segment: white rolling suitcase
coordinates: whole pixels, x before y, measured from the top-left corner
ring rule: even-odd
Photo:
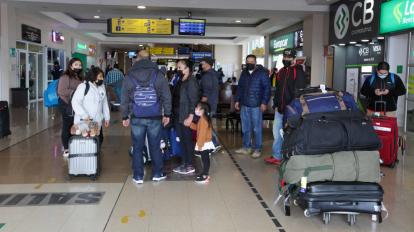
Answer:
[[[69,177],[82,175],[83,176],[91,176],[92,180],[96,180],[100,170],[99,157],[99,144],[98,137],[92,137],[72,136],[69,142],[69,157],[68,170]]]

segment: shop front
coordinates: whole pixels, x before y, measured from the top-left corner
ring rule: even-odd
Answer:
[[[81,60],[84,72],[89,66],[89,65],[87,61],[87,57],[89,54],[89,47],[87,43],[78,39],[73,39],[72,44],[72,58],[77,58]]]
[[[274,38],[270,38],[270,44],[269,48],[270,48],[269,54],[270,54],[271,67],[274,68],[276,67],[279,71],[283,66],[282,59],[283,61],[283,54],[282,56],[283,50],[284,50],[288,48],[294,48],[297,52],[297,57],[303,57],[303,29],[283,35]]]
[[[386,49],[387,57],[386,57],[391,66],[391,71],[398,74],[406,85],[407,91],[407,95],[404,99],[400,97],[398,104],[398,113],[399,125],[404,127],[410,132],[414,132],[414,35],[414,1],[410,0],[393,0],[391,1],[384,1],[381,5],[380,28],[380,33],[386,37],[387,45]]]
[[[380,6],[377,1],[369,0],[362,0],[352,1],[342,0],[330,6],[330,27],[329,38],[330,44],[334,49],[334,63],[333,88],[340,90],[345,90],[354,95],[356,99],[360,99],[359,91],[366,78],[376,71],[376,67],[379,62],[384,60],[384,38],[380,36],[378,31],[379,23],[379,12]]]

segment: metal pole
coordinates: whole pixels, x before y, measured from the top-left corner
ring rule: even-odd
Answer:
[[[409,92],[408,90],[409,86],[410,70],[410,62],[411,48],[412,32],[410,32],[408,36],[407,55],[406,77],[406,81],[405,85],[407,89],[407,91],[405,95],[405,99],[404,116],[404,134],[403,136],[405,137],[407,132],[407,128],[408,108],[408,96]]]

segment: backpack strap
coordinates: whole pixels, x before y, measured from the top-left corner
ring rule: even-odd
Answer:
[[[393,85],[395,86],[395,74],[394,73],[390,73],[390,77]]]
[[[90,86],[89,81],[86,81],[85,83],[86,87],[84,92],[84,96],[86,96],[90,88]]]
[[[293,80],[296,80],[297,76],[297,67],[296,65],[293,69],[294,73]]]
[[[370,81],[370,86],[372,86],[374,82],[376,76],[374,72],[371,76]]]

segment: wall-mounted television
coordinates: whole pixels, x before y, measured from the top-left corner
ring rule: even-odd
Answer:
[[[206,20],[204,19],[183,18],[182,18],[180,18],[179,21],[179,35],[188,35],[205,36],[205,32]]]

